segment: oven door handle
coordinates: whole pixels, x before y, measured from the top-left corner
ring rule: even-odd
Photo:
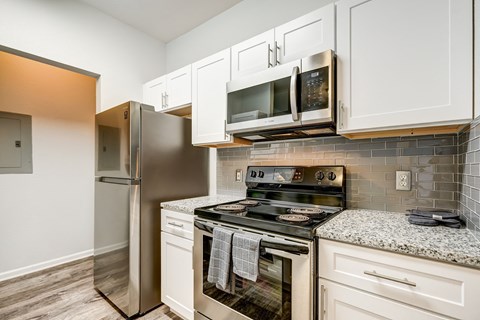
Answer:
[[[274,242],[262,239],[260,242],[260,248],[268,249],[272,249],[298,255],[309,254],[309,249],[307,246],[288,244],[278,242]],[[199,229],[205,231],[213,235],[213,227],[209,226],[195,220],[194,225]]]

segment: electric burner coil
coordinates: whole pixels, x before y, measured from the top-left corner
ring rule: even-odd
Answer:
[[[246,200],[242,200],[238,202],[238,204],[249,207],[252,206],[256,206],[260,203],[259,202],[255,200],[251,200],[247,199]]]
[[[318,208],[308,208],[298,207],[296,208],[291,208],[287,211],[292,214],[311,215],[318,215],[324,213],[324,212],[322,209]]]
[[[246,206],[239,204],[226,204],[224,205],[219,205],[214,208],[214,210],[225,212],[236,213],[245,211]]]
[[[299,214],[284,214],[276,217],[277,222],[278,221],[292,223],[300,224],[309,223],[311,220],[311,218],[305,215]]]

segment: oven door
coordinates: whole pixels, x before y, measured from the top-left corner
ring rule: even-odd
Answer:
[[[300,241],[265,235],[261,243],[259,265],[259,274],[256,282],[244,279],[231,272],[230,277],[234,290],[231,294],[216,288],[215,284],[207,282],[208,270],[212,241],[212,232],[214,227],[219,225],[205,220],[196,220],[194,232],[194,297],[195,319],[233,320],[258,319],[272,320],[313,319],[314,307],[313,302],[314,290],[313,243],[308,241]],[[236,232],[259,232],[254,230],[235,227],[228,225],[222,225],[222,227],[232,229]]]
[[[301,63],[299,59],[286,64],[270,69],[239,79],[227,83],[227,120],[226,129],[227,133],[241,133],[261,130],[293,127],[300,126],[300,118],[298,112],[298,103],[299,99],[298,86],[298,79]]]

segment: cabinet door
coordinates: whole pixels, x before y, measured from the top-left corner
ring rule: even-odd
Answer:
[[[165,110],[182,106],[191,104],[191,91],[192,86],[191,79],[191,65],[187,66],[170,73],[166,76],[167,80],[167,87],[165,99],[165,103],[166,107]]]
[[[342,133],[431,126],[466,123],[472,119],[472,0],[427,0],[423,1],[407,0],[342,0],[337,3],[337,49],[339,116],[338,132]]]
[[[324,320],[375,320],[395,319],[402,320],[406,319],[427,320],[452,319],[447,317],[435,314],[404,304],[399,303],[395,301],[371,294],[332,282],[326,280],[320,279],[319,310],[319,319]]]
[[[162,302],[186,319],[193,319],[193,278],[192,259],[193,241],[189,240],[165,232],[161,232],[161,298]]]
[[[303,58],[316,53],[331,49],[335,51],[335,11],[334,4],[332,3],[308,14],[275,28],[275,42],[278,47],[277,52],[277,59],[279,63],[284,63]]]
[[[233,46],[231,49],[232,63],[232,79],[234,79],[273,67],[275,64],[274,30],[273,29]]]
[[[209,144],[226,143],[231,141],[231,136],[225,133],[226,119],[226,107],[227,103],[226,84],[230,79],[230,49],[226,49],[193,64],[192,65],[192,143],[197,145],[202,144]]]
[[[161,111],[165,106],[164,100],[164,96],[166,89],[166,77],[162,76],[146,83],[143,86],[143,103],[146,104],[151,105],[155,107],[155,111]]]

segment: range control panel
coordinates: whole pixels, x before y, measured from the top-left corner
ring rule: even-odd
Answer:
[[[247,170],[246,183],[286,184],[315,185],[319,186],[338,187],[344,186],[345,172],[345,166],[314,166],[310,167],[294,166],[249,166]]]

